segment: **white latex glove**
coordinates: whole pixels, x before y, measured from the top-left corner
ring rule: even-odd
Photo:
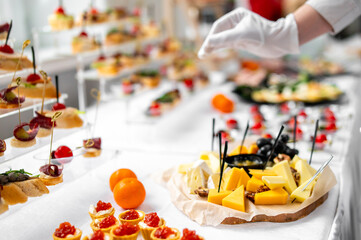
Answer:
[[[299,46],[297,25],[292,14],[275,22],[266,19],[255,13],[243,8],[238,8],[218,19],[215,23],[214,23],[211,30],[198,53],[199,58],[204,58],[209,54],[222,49],[231,48],[238,48],[262,57],[273,58],[277,58],[290,53],[294,54],[299,53]]]

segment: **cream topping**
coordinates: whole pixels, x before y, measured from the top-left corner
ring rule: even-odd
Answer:
[[[113,211],[113,207],[110,208],[106,210],[102,210],[98,212],[96,211],[96,207],[94,205],[90,205],[89,210],[89,212],[97,217],[104,215],[109,214]]]

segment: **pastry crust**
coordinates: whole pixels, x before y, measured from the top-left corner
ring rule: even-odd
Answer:
[[[18,54],[8,54],[0,52],[0,69],[8,71],[15,71],[20,58],[20,55]],[[32,62],[25,56],[23,56],[19,64],[18,69],[19,70],[21,70],[25,68],[31,68],[32,66]]]
[[[145,86],[150,88],[154,88],[158,86],[160,82],[161,81],[160,76],[156,76],[158,77],[141,77],[141,83],[145,85]]]
[[[100,149],[90,148],[88,149],[86,149],[86,151],[83,155],[83,157],[90,158],[98,157],[101,153],[101,150]]]
[[[43,86],[36,86],[31,88],[23,87],[25,86],[20,86],[19,88],[19,92],[20,96],[24,96],[27,98],[42,98],[43,94]],[[45,98],[56,98],[56,89],[54,85],[50,82],[46,84],[45,91]],[[18,90],[17,89],[13,91],[16,95],[18,94]]]
[[[170,228],[174,231],[172,232],[175,232],[175,237],[170,238],[166,238],[166,239],[171,240],[179,240],[181,236],[180,232],[179,230],[175,228]],[[151,240],[161,240],[161,239],[154,236],[156,230],[155,228],[152,232],[150,238],[151,236]]]
[[[37,137],[41,138],[49,136],[51,133],[51,129],[39,128],[39,130],[37,134]]]
[[[100,230],[104,233],[110,233],[110,230],[114,227],[119,225],[119,221],[117,220],[116,219],[116,223],[113,225],[107,228],[100,228],[95,225],[95,221],[98,219],[94,220],[91,222],[90,226],[94,232],[98,230]],[[101,219],[100,219],[98,220],[103,220]]]
[[[107,236],[110,240],[111,238],[110,234],[106,233],[104,233],[104,237],[106,238]],[[82,240],[89,240],[89,236],[85,236]]]
[[[113,227],[110,232],[111,238],[113,240],[136,240],[138,236],[139,232],[139,230],[135,233],[130,235],[120,236],[118,236],[114,234],[114,229],[117,227]]]
[[[6,204],[11,205],[19,204],[20,203],[24,203],[28,200],[28,196],[24,193],[20,187],[15,184],[11,183],[3,186],[3,190],[1,191],[1,195],[4,200]]]
[[[146,240],[151,240],[151,233],[157,228],[155,227],[147,227],[145,228],[141,226],[143,225],[138,225],[140,226],[140,230],[143,238]],[[160,219],[161,223],[159,227],[165,226],[166,223],[164,219],[162,218]],[[144,222],[143,220],[142,222]]]
[[[36,138],[33,139],[29,141],[21,141],[15,138],[12,138],[10,142],[10,145],[15,148],[25,148],[34,146],[36,143]]]
[[[53,240],[80,240],[82,235],[82,231],[81,230],[77,228],[76,230],[80,231],[79,232],[78,234],[72,237],[60,238],[55,236],[53,232],[53,234],[52,237],[53,235]]]
[[[0,214],[4,213],[5,212],[9,209],[8,205],[4,202],[4,200],[0,198]]]
[[[25,194],[26,196],[31,197],[38,197],[43,195],[44,194],[48,194],[49,192],[48,188],[45,185],[40,179],[36,178],[34,179],[27,180],[25,181],[16,182],[12,183],[14,184],[20,188]]]
[[[12,104],[4,102],[0,102],[0,109],[11,109],[18,108],[18,104]]]
[[[40,175],[39,179],[47,186],[51,186],[56,185],[63,182],[63,174],[61,174],[61,175],[57,177],[53,177],[45,175],[44,177],[44,175]]]
[[[75,128],[83,126],[83,121],[79,116],[77,112],[77,109],[69,107],[68,108],[61,110],[57,110],[63,113],[62,114],[56,121],[56,128],[67,129],[71,128]],[[52,111],[48,111],[50,112],[45,112],[45,114],[47,117],[51,117],[56,112]]]

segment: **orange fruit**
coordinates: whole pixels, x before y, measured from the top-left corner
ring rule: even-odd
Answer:
[[[217,110],[223,113],[230,113],[234,111],[234,102],[230,99],[225,96],[226,95],[220,94],[216,94],[212,99],[212,106]]]
[[[112,173],[112,174],[110,177],[109,182],[110,188],[112,192],[115,186],[115,185],[123,179],[128,178],[137,178],[136,174],[132,171],[130,169],[122,168]]]
[[[145,189],[143,185],[138,179],[134,178],[126,178],[118,182],[114,188],[113,193],[114,199],[118,205],[124,209],[132,209],[136,208],[143,203],[144,199],[145,199],[146,193]]]

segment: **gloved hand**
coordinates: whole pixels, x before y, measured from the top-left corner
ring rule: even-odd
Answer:
[[[213,25],[211,30],[198,53],[199,58],[204,58],[209,54],[221,49],[230,48],[239,48],[241,49],[262,57],[273,58],[277,58],[289,53],[295,54],[299,52],[298,29],[293,15],[291,14],[284,18],[280,19],[276,22],[270,21],[244,8],[238,8],[218,19]]]

